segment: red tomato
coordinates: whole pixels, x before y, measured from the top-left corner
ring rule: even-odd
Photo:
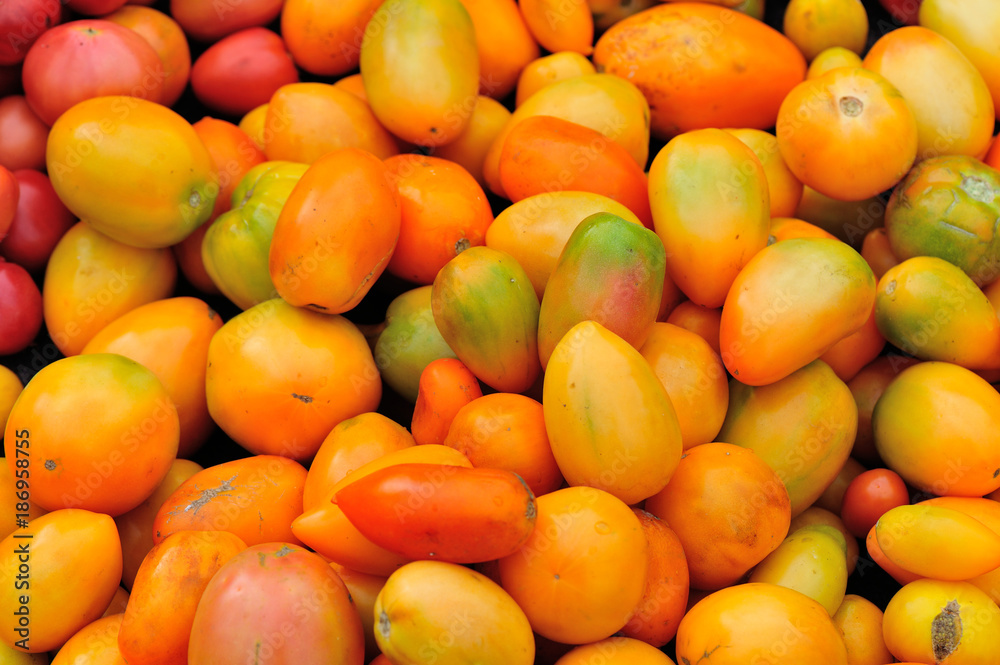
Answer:
[[[196,0],[171,0],[169,13],[181,26],[186,34],[193,39],[204,42],[213,42],[244,28],[267,25],[277,18],[282,8],[283,0],[230,0],[218,1]]]
[[[240,117],[260,105],[269,102],[274,92],[283,85],[299,81],[298,71],[280,36],[267,28],[252,27],[227,36],[207,49],[195,62],[191,74],[191,84],[195,95],[203,104],[218,112]]]
[[[40,291],[28,272],[19,265],[0,260],[0,356],[16,353],[24,349],[37,336],[42,323],[42,300]]]
[[[381,547],[413,559],[438,559],[455,563],[477,563],[496,559],[512,554],[526,541],[534,529],[536,509],[534,496],[520,477],[513,472],[487,468],[470,468],[441,464],[408,463],[386,467],[348,484],[336,493],[334,501],[343,511],[348,520],[367,538]]]
[[[0,5],[0,65],[8,65],[20,63],[37,38],[61,20],[61,3],[55,0],[7,0]]]
[[[71,9],[80,14],[91,16],[99,16],[113,12],[125,4],[127,0],[64,0],[65,4]]]
[[[18,183],[15,177],[7,168],[0,166],[0,243],[5,238],[14,220],[15,214],[17,210],[19,197],[19,190]]]
[[[23,95],[11,95],[0,99],[0,165],[12,170],[28,168],[41,170],[45,168],[45,155],[48,127],[32,110]],[[17,79],[20,81],[20,72]]]
[[[51,254],[59,240],[77,221],[75,217],[59,199],[48,177],[43,173],[30,169],[23,169],[12,172],[20,191],[15,215],[7,236],[0,244],[0,256],[23,267],[33,273],[42,273]]]
[[[918,25],[918,17],[921,0],[880,0],[881,5],[891,14],[893,18],[902,23],[909,25]]]
[[[111,95],[127,95],[160,102],[164,78],[162,61],[149,42],[134,31],[111,22],[97,19],[87,19],[66,23],[47,31],[33,46],[25,58],[22,76],[27,102],[43,122],[51,126],[62,113],[75,104],[89,98]]]
[[[876,468],[861,473],[849,483],[844,494],[841,510],[841,517],[848,530],[857,537],[864,538],[882,515],[893,507],[910,504],[908,488],[902,478],[894,471],[884,468]]]

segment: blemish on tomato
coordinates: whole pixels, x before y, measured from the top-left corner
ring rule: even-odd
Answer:
[[[203,490],[201,496],[197,499],[193,501],[185,507],[183,512],[187,512],[193,510],[195,514],[205,505],[214,498],[227,492],[233,491],[234,489],[231,483],[238,476],[234,475],[232,477],[222,482],[218,487],[210,488]]]
[[[57,466],[55,460],[47,459],[44,463],[44,468],[49,471],[54,471]]]
[[[383,610],[379,613],[377,630],[382,634],[383,638],[388,639],[391,631],[391,622],[386,612]]]
[[[291,395],[292,397],[301,401],[304,403],[308,404],[313,402],[313,398],[311,396],[303,395],[298,394],[293,392]]]
[[[931,626],[931,637],[933,650],[936,661],[940,662],[949,656],[961,643],[963,629],[960,614],[960,607],[956,600],[950,600],[933,620]]]

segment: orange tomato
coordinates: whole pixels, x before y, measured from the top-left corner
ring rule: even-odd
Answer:
[[[853,457],[848,457],[832,481],[814,502],[812,507],[819,507],[840,516],[843,500],[847,487],[854,478],[868,469]]]
[[[227,35],[245,28],[267,25],[279,16],[282,6],[282,0],[243,0],[238,3],[215,6],[205,3],[200,0],[170,0],[170,15],[178,22],[189,37],[202,42],[214,42]]]
[[[124,587],[120,586],[116,589],[115,595],[102,616],[103,617],[109,616],[115,614],[121,614],[125,611],[130,594]]]
[[[362,37],[369,21],[382,0],[345,0],[332,4],[317,0],[284,0],[281,12],[281,34],[296,65],[313,74],[324,76],[340,76],[356,68],[359,62]]]
[[[401,214],[399,194],[384,165],[375,155],[358,148],[345,148],[328,153],[314,162],[301,177],[281,209],[271,240],[269,259],[271,277],[279,295],[291,305],[329,314],[343,313],[351,309],[362,299],[385,269],[398,240]],[[327,214],[330,209],[338,210],[336,215]]]
[[[366,412],[338,423],[322,442],[310,465],[303,492],[303,506],[306,511],[317,506],[335,484],[363,465],[388,453],[416,445],[413,437],[405,428],[381,414],[374,412]]]
[[[609,665],[675,665],[673,661],[661,650],[653,647],[642,641],[627,637],[612,637],[590,644],[576,647],[556,661],[556,665],[587,665],[594,662],[600,662]]]
[[[266,157],[243,130],[230,122],[207,116],[191,125],[207,149],[215,169],[218,192],[210,221],[231,208],[232,195],[242,179],[251,168],[265,161]]]
[[[136,362],[115,353],[68,357],[50,364],[37,373],[21,393],[7,421],[3,446],[9,467],[15,475],[18,469],[30,470],[30,499],[45,509],[77,508],[118,515],[133,509],[149,497],[165,477],[177,453],[179,424],[176,407],[154,373]]]
[[[778,546],[787,534],[791,517],[791,508],[787,491],[776,473],[753,451],[726,443],[714,442],[697,446],[685,452],[676,470],[664,489],[646,501],[645,510],[665,520],[681,541],[688,564],[692,588],[714,590],[734,583]]]
[[[411,422],[411,429],[415,441],[419,444],[443,444],[455,416],[463,407],[483,395],[476,376],[459,360],[451,358],[443,358],[430,362],[421,373],[417,397]]]
[[[685,450],[714,440],[723,423],[728,405],[729,387],[725,368],[719,356],[701,336],[674,324],[659,322],[654,324],[645,342],[639,349],[666,390],[674,407],[681,433],[682,443]]]
[[[514,89],[524,67],[539,57],[540,51],[516,3],[510,0],[460,0],[472,19],[479,55],[479,94],[501,101]]]
[[[156,375],[176,407],[180,424],[179,457],[189,457],[205,442],[215,427],[209,415],[205,393],[205,377],[209,344],[215,332],[222,327],[222,319],[203,301],[189,296],[161,300],[141,306],[123,315],[104,328],[88,342],[80,354],[116,353],[140,363]]]
[[[770,231],[769,244],[783,240],[795,238],[824,238],[837,240],[835,236],[824,229],[803,220],[791,217],[772,217],[769,230]]]
[[[122,613],[100,618],[83,627],[61,646],[52,661],[53,665],[72,665],[83,662],[93,665],[126,665],[127,661],[123,658],[118,645],[118,638],[124,617]]]
[[[5,538],[0,545],[0,611],[11,618],[0,627],[0,640],[21,652],[37,653],[49,651],[62,645],[79,630],[100,617],[117,591],[122,569],[121,548],[114,522],[109,516],[80,509],[60,509],[39,517]]]
[[[643,596],[621,632],[624,636],[637,639],[655,647],[662,647],[674,638],[680,621],[686,611],[689,592],[689,573],[685,554],[680,540],[667,523],[647,511],[633,508],[641,524],[648,543],[648,564],[646,586]]]
[[[483,164],[487,153],[496,136],[500,133],[511,116],[511,112],[504,105],[492,98],[480,95],[473,108],[467,126],[455,139],[447,144],[436,146],[431,153],[433,156],[452,161],[466,169],[483,188],[487,187],[483,174]]]
[[[861,328],[841,339],[819,357],[830,366],[841,380],[848,382],[864,367],[877,358],[885,346],[886,341],[878,329],[875,314],[875,306],[873,302],[870,315]]]
[[[691,608],[682,620],[677,635],[677,661],[694,663],[706,653],[711,654],[712,665],[745,665],[749,663],[825,663],[829,665],[848,665],[847,652],[842,638],[830,616],[820,604],[799,592],[769,583],[751,583],[733,586],[713,593]]]
[[[875,446],[872,428],[872,414],[874,407],[887,385],[904,369],[919,361],[899,354],[892,353],[875,359],[859,371],[848,383],[858,408],[858,428],[851,455],[872,467],[883,466]]]
[[[710,308],[702,306],[690,301],[684,301],[675,306],[666,319],[666,322],[696,333],[706,341],[715,353],[721,354],[720,336],[721,320],[721,308]]]
[[[601,36],[594,50],[594,62],[598,70],[628,78],[646,95],[652,109],[650,121],[653,135],[665,140],[687,131],[709,127],[745,127],[761,129],[773,128],[781,101],[795,85],[803,80],[806,70],[806,60],[790,40],[762,22],[722,6],[692,2],[672,2],[656,6],[619,21]],[[719,104],[717,94],[725,90],[726,104]]]
[[[596,130],[552,116],[536,116],[523,119],[507,135],[502,148],[498,167],[501,186],[507,198],[515,202],[536,194],[563,190],[591,192],[604,195],[621,203],[634,212],[648,229],[653,226],[646,175],[624,148]]]
[[[871,560],[892,577],[899,584],[904,585],[918,579],[922,579],[920,575],[905,569],[895,563],[882,552],[876,536],[876,527],[873,525],[866,538],[866,550]]]
[[[126,5],[101,18],[131,29],[146,39],[160,58],[163,66],[163,77],[160,103],[169,107],[174,106],[186,87],[189,80],[191,65],[190,49],[184,32],[179,23],[167,14],[149,7]]]
[[[871,197],[894,186],[909,170],[917,156],[918,126],[912,111],[900,92],[887,79],[876,73],[862,68],[838,68],[819,77],[802,82],[790,91],[782,102],[777,116],[776,135],[782,155],[789,168],[802,183],[832,198],[853,201]]]
[[[358,612],[363,627],[365,643],[365,660],[371,665],[378,662],[370,660],[373,654],[379,653],[379,649],[375,639],[375,618],[374,607],[378,594],[386,583],[387,577],[366,574],[343,566],[336,563],[330,563],[331,567],[343,581]]]
[[[17,529],[16,515],[24,519],[32,520],[47,513],[47,511],[29,500],[24,502],[20,498],[26,495],[21,492],[26,488],[30,488],[30,475],[25,473],[25,469],[11,470],[7,464],[3,464],[0,469],[0,514],[9,515],[12,519],[7,520],[7,524],[0,528],[0,538],[4,538]],[[20,472],[21,477],[17,479],[16,472]],[[3,418],[2,422],[6,422],[6,418]]]
[[[483,189],[462,166],[438,157],[407,154],[388,158],[384,162],[390,178],[399,190],[401,216],[398,241],[386,268],[388,272],[410,282],[424,285],[431,284],[442,267],[459,253],[470,247],[484,244],[485,233],[493,220],[491,207]]]
[[[577,76],[597,73],[593,63],[586,57],[575,51],[559,51],[533,60],[523,68],[518,79],[515,103],[515,107],[520,105],[533,94],[542,88],[552,83]]]
[[[696,304],[713,308],[722,305],[736,276],[767,243],[769,219],[769,193],[765,171],[751,148],[736,137],[719,129],[698,129],[679,135],[666,144],[654,158],[649,171],[649,193],[655,229],[667,250],[667,272],[684,294]],[[718,173],[732,174],[720,181]]]
[[[900,262],[898,257],[894,254],[885,227],[877,227],[865,234],[861,250],[862,257],[868,262],[877,280],[881,279],[882,275]]]
[[[777,141],[773,134],[759,129],[741,128],[743,129],[725,129],[730,133],[752,149],[764,168],[768,187],[773,235],[773,219],[792,216],[801,199],[803,186],[790,170],[782,157]]]
[[[53,342],[65,356],[78,355],[88,342],[102,329],[120,316],[139,306],[168,297],[173,291],[176,282],[177,264],[169,250],[137,248],[112,239],[96,230],[86,222],[81,221],[69,229],[58,242],[48,261],[42,290],[44,318],[47,330]]]
[[[160,507],[184,481],[204,468],[198,463],[184,459],[176,459],[171,466],[165,478],[151,495],[142,503],[133,509],[114,518],[122,546],[123,562],[122,584],[127,588],[131,589],[140,566],[145,557],[154,546],[153,533],[153,526],[156,515]]]
[[[267,134],[267,128],[265,124],[267,117],[269,103],[260,105],[243,116],[238,123],[238,127],[248,135],[259,150],[263,151],[265,146],[264,138]]]
[[[587,56],[593,52],[594,22],[587,0],[570,0],[564,3],[557,0],[518,0],[518,4],[527,26],[535,40],[549,52],[572,51]]]
[[[801,199],[794,216],[824,229],[858,250],[867,231],[883,225],[886,209],[885,200],[877,195],[858,201],[844,201],[829,197],[804,184]]]
[[[264,150],[269,160],[283,160],[310,164],[331,151],[344,148],[358,148],[383,159],[399,153],[399,145],[394,137],[381,125],[365,102],[348,92],[327,83],[307,82],[285,84],[271,96],[265,120]]]
[[[118,646],[125,661],[167,665],[187,662],[188,642],[196,609],[208,582],[225,563],[247,547],[236,535],[222,531],[182,531],[173,534],[156,545],[145,558],[135,580],[118,638]]]
[[[270,542],[299,543],[290,526],[293,520],[302,513],[302,490],[307,472],[299,463],[284,457],[269,455],[257,455],[214,465],[196,473],[183,482],[158,509],[153,525],[153,541],[158,544],[172,534],[181,531],[229,531],[248,545]]]
[[[892,656],[885,644],[882,631],[883,613],[875,604],[863,597],[855,594],[847,594],[832,618],[834,623],[843,637],[850,665],[881,665],[892,662]]]
[[[501,586],[517,601],[535,632],[550,639],[567,644],[584,644],[609,637],[623,627],[643,596],[648,566],[648,545],[639,519],[623,501],[602,490],[585,487],[570,487],[538,497],[536,527],[520,550],[498,561]]]
[[[545,426],[542,404],[527,396],[511,393],[494,393],[479,397],[461,407],[452,420],[443,444],[462,452],[476,467],[502,469],[516,473],[523,479],[536,497],[555,490],[562,485],[563,479],[551,448]]]

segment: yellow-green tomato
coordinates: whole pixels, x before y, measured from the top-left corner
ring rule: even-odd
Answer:
[[[843,600],[847,587],[846,541],[842,533],[834,527],[819,524],[802,527],[786,537],[776,550],[767,556],[754,570],[750,578],[750,582],[767,582],[799,591],[820,603],[833,616]]]

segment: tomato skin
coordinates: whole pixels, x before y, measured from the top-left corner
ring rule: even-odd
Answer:
[[[230,115],[241,116],[258,106],[269,101],[273,93],[283,85],[298,82],[299,75],[281,37],[269,29],[261,27],[251,27],[229,35],[209,47],[195,62],[191,71],[191,85],[197,99],[213,110]]]
[[[357,67],[360,53],[360,43],[365,27],[382,0],[341,0],[335,3],[329,3],[324,0],[285,0],[281,12],[281,33],[296,64],[307,72],[323,76],[341,76]]]
[[[534,496],[521,478],[513,472],[486,468],[469,469],[457,466],[429,464],[401,464],[385,468],[351,483],[336,493],[334,500],[363,535],[382,547],[414,559],[432,559],[462,563],[474,563],[492,560],[514,553],[528,537],[534,528],[536,512]]]
[[[18,184],[19,200],[12,224],[7,235],[0,243],[0,256],[20,265],[32,273],[41,273],[45,268],[49,258],[62,236],[77,222],[76,218],[60,200],[47,175],[32,169],[22,169],[12,173]]]
[[[27,347],[40,331],[42,320],[42,299],[40,291],[28,272],[22,266],[0,260],[0,356],[16,353]]]
[[[238,2],[213,3],[202,0],[171,0],[169,13],[180,25],[190,38],[203,42],[214,42],[225,36],[244,28],[267,25],[277,18],[282,8],[282,0],[242,0]]]
[[[99,19],[82,19],[57,26],[44,34],[32,47],[25,58],[22,74],[27,102],[45,124],[52,126],[60,115],[77,103],[94,97],[112,95],[128,95],[156,102],[161,100],[164,77],[163,64],[153,47],[136,32],[112,22]]]
[[[161,103],[171,107],[175,105],[189,82],[191,67],[191,56],[187,38],[180,26],[172,17],[152,8],[128,4],[102,18],[133,30],[145,39],[155,50],[163,63],[164,75]]]
[[[188,658],[189,665],[242,665],[255,660],[276,665],[299,665],[305,663],[325,663],[329,665],[362,665],[364,661],[364,636],[360,618],[345,584],[333,569],[318,555],[297,546],[279,542],[271,542],[249,547],[227,561],[209,581],[198,604],[190,636]],[[280,632],[283,626],[290,630],[289,635]]]
[[[858,538],[864,538],[882,515],[891,508],[909,503],[909,492],[902,478],[893,470],[878,468],[863,472],[848,484],[844,496],[840,514],[845,526]]]
[[[11,170],[25,169],[29,168],[39,170],[45,168],[45,151],[48,127],[35,113],[21,94],[10,94],[0,99],[0,164]]]
[[[46,31],[58,24],[62,17],[62,3],[49,0],[15,0],[5,3],[0,16],[0,65],[16,65],[22,61],[32,45]]]

